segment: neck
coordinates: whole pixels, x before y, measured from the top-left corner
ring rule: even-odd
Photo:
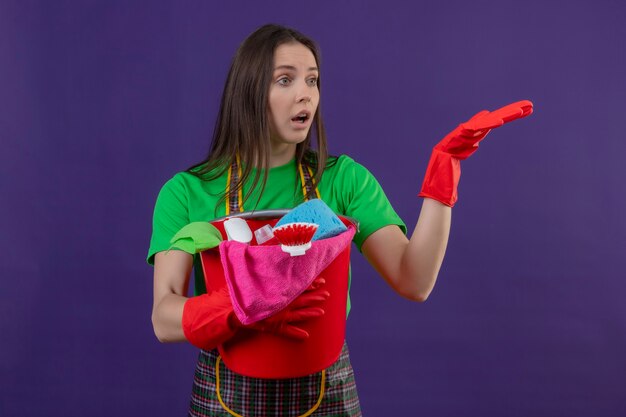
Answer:
[[[295,157],[296,145],[288,144],[283,144],[276,146],[272,146],[270,153],[269,164],[269,168],[283,165],[287,163]]]

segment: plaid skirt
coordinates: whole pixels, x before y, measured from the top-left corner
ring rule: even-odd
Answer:
[[[291,417],[302,416],[349,417],[362,416],[347,346],[345,342],[339,359],[323,372],[299,378],[283,379],[260,379],[243,376],[230,371],[219,358],[217,350],[206,351],[201,349],[195,373],[192,394],[188,417],[219,416],[267,417],[276,416],[287,416]],[[219,379],[219,392],[217,384]]]

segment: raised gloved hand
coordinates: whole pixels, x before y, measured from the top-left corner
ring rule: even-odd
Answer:
[[[324,279],[318,277],[309,288],[284,309],[273,316],[245,327],[236,317],[227,287],[223,287],[217,291],[190,298],[186,301],[183,309],[182,324],[183,331],[188,341],[195,346],[206,350],[214,348],[231,338],[240,327],[270,332],[283,336],[300,340],[309,337],[307,332],[293,324],[305,320],[323,315],[325,311],[320,307],[315,306],[328,298],[330,294],[326,291],[320,288],[325,283]]]
[[[460,176],[460,160],[465,159],[477,150],[480,142],[491,130],[511,121],[531,115],[534,105],[528,100],[525,100],[510,104],[492,112],[484,110],[478,113],[466,122],[461,124],[436,145],[433,150],[419,196],[431,198],[451,207],[455,204],[458,198],[457,189]]]

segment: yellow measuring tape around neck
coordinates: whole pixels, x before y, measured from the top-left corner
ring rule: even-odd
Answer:
[[[313,188],[318,199],[321,199],[321,197],[315,181],[313,173],[310,167],[306,165],[306,172],[302,163],[298,164],[298,165],[302,187],[302,189],[305,200],[308,200],[309,190]]]
[[[228,197],[225,202],[225,216],[244,211],[243,202],[243,187],[237,187],[242,175],[240,159],[238,154],[228,170],[228,175],[226,187]],[[298,168],[304,199],[308,202],[310,191],[314,190],[316,198],[321,199],[320,193],[317,187],[312,169],[308,166],[299,163]]]
[[[228,216],[232,213],[237,213],[243,211],[243,187],[236,188],[242,175],[239,153],[237,154],[235,160],[228,169],[228,175],[226,189],[228,196],[225,202],[226,206],[225,214]]]

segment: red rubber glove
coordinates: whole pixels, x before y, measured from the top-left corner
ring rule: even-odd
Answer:
[[[195,346],[207,350],[212,349],[223,343],[234,335],[237,329],[237,323],[229,293],[225,286],[220,289],[209,294],[204,294],[189,298],[184,304],[182,320],[182,326],[184,334],[188,341]]]
[[[195,346],[207,350],[212,349],[223,343],[234,335],[238,328],[244,327],[235,315],[227,287],[223,287],[211,293],[189,298],[185,303],[183,311],[182,326],[184,334],[188,341]],[[309,337],[308,333],[302,329],[292,324],[308,319],[321,316],[326,312],[320,307],[315,307],[315,305],[327,299],[331,295],[320,287],[325,283],[324,279],[318,277],[309,288],[286,308],[273,316],[266,319],[245,327],[261,331],[268,331],[283,336],[300,340]]]
[[[329,292],[321,289],[325,281],[323,278],[317,277],[310,287],[285,308],[272,316],[253,324],[246,326],[247,328],[274,333],[283,336],[299,340],[303,340],[309,337],[309,333],[291,323],[295,323],[324,315],[325,311],[320,307],[314,307],[314,305],[324,302],[330,296]]]
[[[458,199],[457,189],[460,177],[460,160],[466,159],[478,149],[479,143],[491,130],[511,121],[531,115],[533,108],[533,103],[527,100],[515,102],[492,112],[484,110],[478,113],[466,122],[461,124],[434,147],[419,196],[434,199],[448,206],[452,207]]]

